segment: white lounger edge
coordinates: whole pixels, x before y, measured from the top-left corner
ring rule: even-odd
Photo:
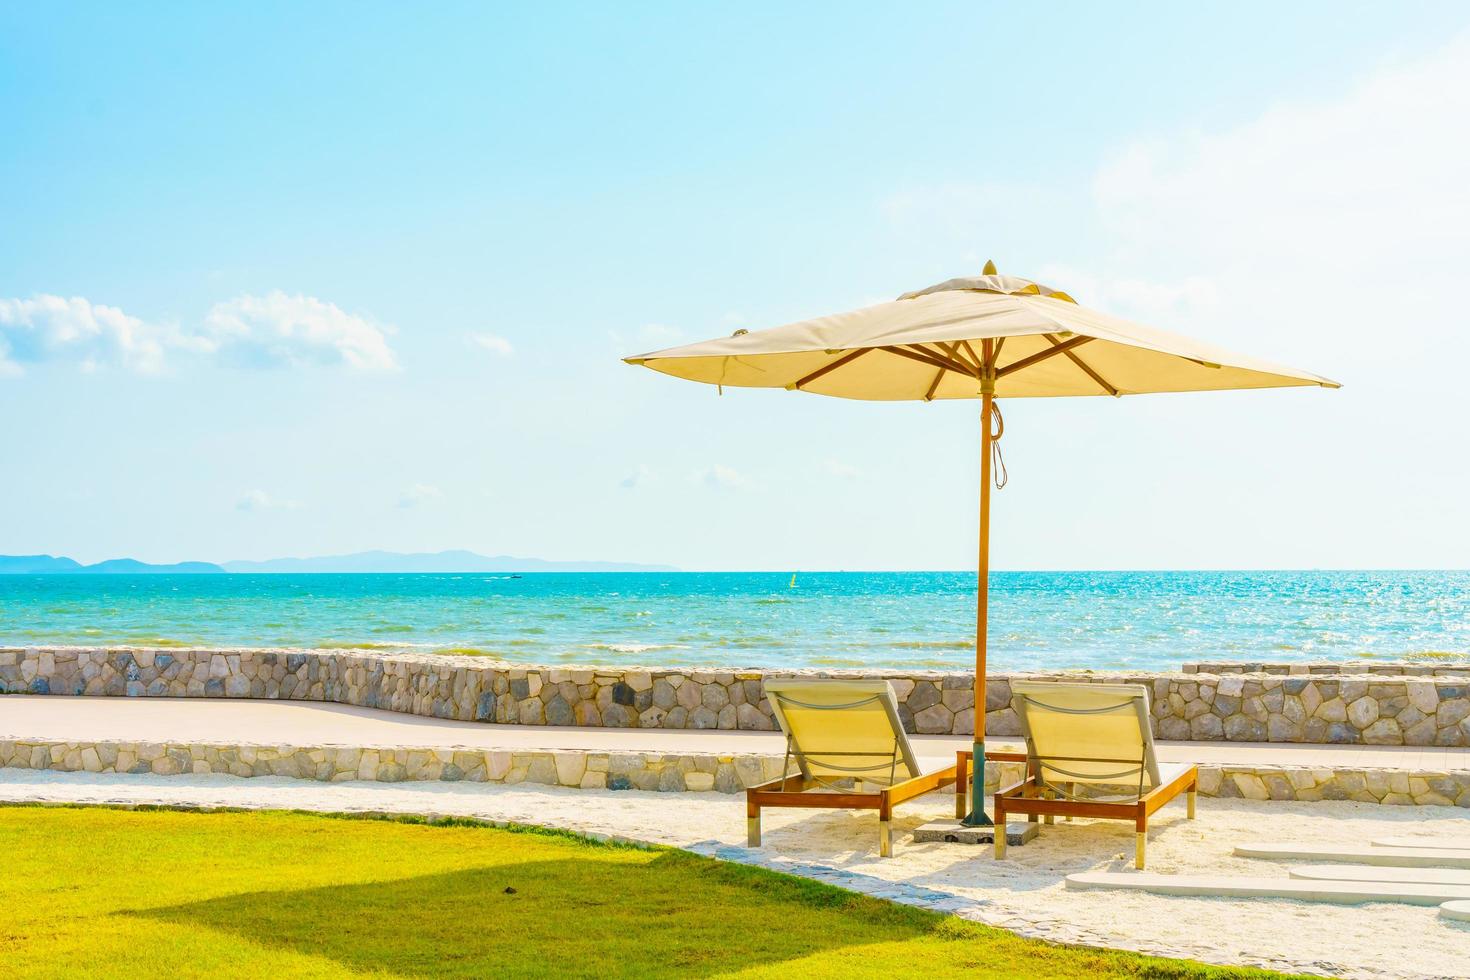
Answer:
[[[1130,872],[1088,872],[1066,876],[1066,888],[1131,890],[1155,894],[1217,898],[1272,898],[1347,904],[1360,904],[1380,902],[1435,906],[1458,900],[1470,900],[1470,886],[1319,881],[1235,876],[1172,875]]]
[[[1449,869],[1470,869],[1470,852],[1435,849],[1400,849],[1380,847],[1360,847],[1287,843],[1261,843],[1235,846],[1234,851],[1235,856],[1258,858],[1279,861],[1323,861],[1399,867],[1439,867]]]

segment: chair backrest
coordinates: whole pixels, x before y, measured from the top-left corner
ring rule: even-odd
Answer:
[[[1148,688],[1137,684],[1073,683],[1011,680],[1012,706],[1017,715],[1027,744],[1028,764],[1043,785],[1074,783],[1132,785],[1140,794],[1161,783],[1149,721],[1150,711]]]
[[[776,720],[787,737],[788,753],[795,758],[803,777],[828,781],[850,777],[881,786],[920,775],[918,764],[899,717],[895,695],[887,680],[814,679],[766,679],[763,684]]]

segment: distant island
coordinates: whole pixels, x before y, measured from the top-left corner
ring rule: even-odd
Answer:
[[[70,558],[45,555],[21,556],[0,556],[0,574],[213,574],[236,573],[460,573],[589,572],[671,572],[679,569],[666,565],[588,561],[557,561],[509,556],[485,556],[463,549],[430,553],[402,553],[372,551],[336,556],[214,563],[194,561],[171,564],[151,564],[128,558],[115,559],[84,565]]]
[[[27,556],[0,556],[0,574],[221,574],[226,570],[217,564],[195,561],[170,564],[151,564],[128,558],[113,559],[85,565],[70,558],[47,555]]]
[[[674,566],[617,562],[581,561],[557,561],[501,555],[488,557],[464,549],[429,553],[398,553],[382,551],[370,551],[338,556],[307,558],[285,558],[262,561],[230,561],[222,563],[224,571],[238,573],[423,572],[445,573],[458,572],[662,572],[679,571]]]

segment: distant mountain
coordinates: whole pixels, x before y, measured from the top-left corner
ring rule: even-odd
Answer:
[[[354,573],[377,572],[402,573],[452,573],[459,572],[494,573],[549,572],[678,571],[674,566],[590,561],[556,561],[508,556],[486,556],[464,550],[452,550],[443,552],[406,554],[381,551],[371,551],[339,556],[308,558],[287,558],[262,561],[230,561],[222,564],[225,571],[239,573]]]
[[[72,559],[64,557],[55,557],[48,555],[34,555],[32,556],[0,556],[0,574],[44,574],[78,572],[83,567]]]
[[[218,564],[196,561],[167,564],[151,564],[128,558],[112,559],[85,566],[70,558],[45,555],[21,556],[0,556],[0,574],[173,574],[246,573],[441,573],[474,572],[494,573],[561,572],[678,571],[672,566],[628,563],[581,561],[564,562],[508,556],[485,556],[465,550],[406,554],[381,551],[373,551],[337,556],[306,558],[286,558],[263,561],[231,561]]]
[[[199,561],[191,561],[169,564],[151,564],[128,558],[121,558],[104,561],[83,567],[80,571],[84,573],[129,574],[215,574],[224,573],[225,569],[221,565]]]
[[[71,558],[46,555],[31,556],[0,556],[0,574],[179,574],[222,573],[226,570],[218,565],[205,562],[186,562],[171,564],[149,564],[130,558],[112,559],[88,565],[82,565]]]

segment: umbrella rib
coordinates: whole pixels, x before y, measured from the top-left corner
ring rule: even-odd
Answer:
[[[923,398],[924,401],[929,402],[933,400],[935,392],[943,379],[947,370],[946,368],[941,368],[936,371],[934,378],[926,392]]]
[[[905,347],[891,346],[884,346],[877,349],[946,370],[953,371],[965,377],[973,379],[973,375],[955,363],[942,358],[923,348],[913,349]]]
[[[960,353],[961,341],[947,343],[937,341],[936,346],[951,358],[967,367],[978,377],[980,371]],[[940,367],[922,399],[926,402],[931,402],[948,369]]]
[[[792,387],[800,390],[804,385],[814,381],[837,369],[847,365],[875,348],[860,348],[850,352],[796,381]]]
[[[943,342],[937,342],[936,346],[945,352],[949,358],[967,367],[975,377],[981,376],[977,358],[967,357],[962,351],[962,341],[954,341],[947,344]]]
[[[1040,362],[1092,341],[1094,338],[1087,336],[1080,336],[1056,345],[1049,349],[1021,359],[996,371],[996,377],[1001,378],[1030,367]]]
[[[1065,356],[1102,388],[1107,394],[1116,397],[1120,394],[1119,390],[1110,384],[1070,349],[1065,352]],[[1057,340],[1050,334],[1043,335],[1054,347],[1059,346],[1062,342]]]
[[[973,377],[978,377],[978,373],[962,358],[955,356],[941,344],[936,344],[940,351],[937,351],[921,343],[906,345],[908,349],[934,357],[937,361],[946,365],[949,369],[969,374]]]

